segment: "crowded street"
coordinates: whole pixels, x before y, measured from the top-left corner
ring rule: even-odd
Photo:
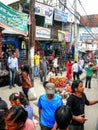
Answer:
[[[98,5],[96,0],[92,0],[50,0],[0,0],[0,130],[98,130],[98,9],[94,14],[95,6]],[[91,10],[87,9],[88,15],[85,9],[87,5]]]
[[[96,104],[92,106],[86,106],[85,111],[85,116],[87,119],[87,121],[85,123],[85,130],[96,130],[96,126],[98,117],[98,104]],[[44,88],[43,87],[42,83],[41,83],[39,78],[35,78],[34,81],[34,86],[37,97],[37,100],[31,101],[29,102],[31,103],[33,107],[34,113],[35,116],[38,117],[38,107],[36,106],[39,96],[45,92]],[[84,87],[84,91],[86,94],[88,99],[93,100],[94,100],[98,99],[98,81],[94,78],[96,77],[93,77],[91,85],[91,89],[85,88]],[[2,87],[0,89],[0,98],[1,96],[3,100],[4,99],[8,104],[10,108],[9,96],[11,93],[16,92],[22,91],[22,88],[16,85],[16,87],[11,89],[10,90],[8,86]],[[81,76],[80,78],[82,79],[84,84],[85,84],[85,71]],[[39,128],[37,117],[36,119],[37,121],[34,122],[36,122],[36,126],[37,130],[40,130],[40,126]],[[65,72],[62,74],[65,75]]]

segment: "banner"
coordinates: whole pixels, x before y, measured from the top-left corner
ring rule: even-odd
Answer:
[[[17,11],[7,6],[0,2],[0,26],[4,28],[8,28],[17,32],[20,34],[21,34],[26,36],[28,32],[28,26],[27,28],[28,24],[28,15]]]

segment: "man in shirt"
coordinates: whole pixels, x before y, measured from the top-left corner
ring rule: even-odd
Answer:
[[[41,82],[45,82],[46,80],[47,73],[48,63],[49,65],[48,60],[47,62],[45,55],[44,57],[43,55],[42,60],[40,60],[40,78]]]
[[[86,96],[84,92],[83,82],[80,80],[77,80],[73,81],[71,88],[72,88],[72,93],[67,100],[67,101],[66,105],[70,107],[72,111],[73,115],[71,124],[69,126],[68,130],[84,130],[84,124],[87,120],[87,117],[85,117],[85,105],[93,105],[97,103],[98,103],[98,100],[95,100],[89,101]]]
[[[14,85],[15,81],[16,72],[18,72],[18,59],[16,58],[16,54],[17,53],[13,52],[11,57],[10,55],[8,58],[8,61],[9,72],[10,80],[10,87],[9,87],[11,90],[12,86],[15,87]]]
[[[79,79],[78,66],[79,66],[77,62],[76,60],[72,66],[73,78],[75,81],[77,77],[77,80],[79,80]]]
[[[35,63],[34,70],[34,76],[37,77],[39,76],[39,70],[40,60],[40,56],[38,51],[34,56],[34,65]]]
[[[55,118],[54,116],[56,109],[62,105],[63,105],[62,98],[57,94],[55,94],[55,86],[54,84],[49,82],[48,84],[47,82],[45,89],[46,93],[41,95],[38,100],[38,108],[39,118],[41,129],[42,130],[50,130],[55,127]]]

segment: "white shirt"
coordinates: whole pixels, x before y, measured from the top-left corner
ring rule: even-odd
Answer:
[[[74,63],[72,66],[72,71],[74,72],[78,72],[78,63]]]
[[[9,57],[8,60],[8,67],[12,69],[15,68],[16,68],[17,71],[18,69],[18,60],[15,56],[15,58]]]

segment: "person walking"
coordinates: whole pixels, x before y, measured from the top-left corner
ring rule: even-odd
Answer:
[[[4,117],[5,125],[5,129],[3,130],[36,130],[35,125],[33,121],[33,120],[28,119],[28,114],[26,110],[21,106],[13,106],[5,113]]]
[[[32,86],[29,74],[29,65],[24,65],[22,68],[22,89],[27,98],[28,98],[28,92],[29,88],[33,87]]]
[[[79,79],[78,66],[79,66],[77,62],[78,61],[75,61],[72,66],[73,78],[75,81],[77,77],[77,80],[79,80]]]
[[[93,70],[94,68],[92,63],[90,63],[85,67],[86,73],[86,77],[85,88],[91,88],[91,81],[93,73]]]
[[[45,82],[46,81],[47,71],[47,67],[49,63],[47,62],[49,61],[47,61],[45,56],[43,56],[41,61],[40,62],[40,78],[41,82]]]
[[[11,104],[11,106],[22,106],[28,113],[28,118],[32,120],[33,118],[33,109],[27,98],[25,94],[21,92],[15,92],[13,93],[9,96],[9,100]]]
[[[83,81],[79,80],[75,80],[77,81],[73,81],[71,88],[72,88],[72,93],[67,100],[67,101],[66,105],[70,107],[72,111],[73,115],[71,124],[69,125],[68,130],[84,130],[84,124],[87,120],[87,117],[85,117],[85,105],[93,105],[97,103],[98,103],[98,100],[94,100],[90,101],[88,100],[85,93],[84,92]]]
[[[67,80],[71,80],[72,78],[72,63],[70,59],[69,58],[66,64],[66,69],[67,73],[66,74]]]
[[[18,72],[18,59],[16,58],[16,54],[17,53],[13,52],[11,57],[10,55],[8,58],[8,66],[9,70],[10,82],[10,87],[9,87],[11,90],[12,86],[15,87],[14,83],[15,85],[15,80],[16,72]]]
[[[39,70],[40,62],[40,58],[39,51],[35,53],[37,54],[34,55],[34,76],[37,77],[39,76]]]
[[[43,94],[39,97],[38,102],[38,108],[39,118],[39,122],[41,129],[42,130],[50,130],[55,127],[55,118],[54,116],[56,109],[62,105],[63,105],[63,102],[61,97],[57,94],[55,94],[55,86],[54,84],[49,82],[48,84],[47,82],[45,89],[46,93]]]
[[[55,117],[57,130],[69,130],[67,129],[72,120],[72,112],[70,108],[70,107],[63,105],[59,107],[55,112]]]

